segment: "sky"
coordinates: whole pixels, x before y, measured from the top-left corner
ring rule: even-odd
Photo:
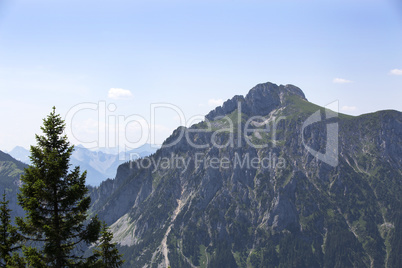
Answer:
[[[18,145],[26,148],[35,143],[35,134],[40,134],[41,121],[51,112],[53,105],[66,121],[66,132],[72,144],[82,144],[88,148],[122,146],[136,147],[145,142],[161,144],[179,124],[187,126],[202,119],[209,111],[235,95],[245,95],[256,83],[294,84],[303,90],[308,100],[322,106],[335,101],[339,101],[339,111],[351,115],[358,115],[387,109],[402,110],[402,2],[397,0],[293,0],[270,1],[204,0],[200,1],[158,0],[139,1],[117,0],[110,1],[76,0],[0,0],[0,150],[7,151]]]

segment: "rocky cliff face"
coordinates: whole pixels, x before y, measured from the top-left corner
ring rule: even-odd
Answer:
[[[240,267],[399,267],[401,250],[402,164],[402,113],[395,111],[383,111],[355,117],[334,113],[308,102],[300,89],[293,85],[258,84],[245,96],[236,96],[208,114],[205,121],[188,128],[178,128],[165,142],[162,148],[149,157],[121,165],[118,170],[116,179],[104,182],[91,192],[93,203],[92,212],[111,225],[116,241],[125,255],[126,267]]]

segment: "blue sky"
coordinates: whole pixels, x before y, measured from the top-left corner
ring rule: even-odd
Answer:
[[[63,117],[69,116],[73,143],[87,143],[108,137],[107,133],[127,129],[128,140],[133,143],[141,139],[141,127],[151,123],[150,104],[155,103],[171,103],[175,108],[159,108],[155,114],[155,142],[160,143],[179,125],[189,124],[189,118],[199,119],[218,104],[236,94],[244,95],[256,84],[269,81],[278,84],[294,84],[302,89],[310,101],[323,106],[338,99],[340,112],[355,115],[387,109],[402,110],[402,4],[397,0],[351,0],[325,1],[321,0],[243,1],[173,1],[100,1],[0,0],[0,127],[0,150],[10,150],[17,145],[27,147],[34,142],[34,134],[38,132],[43,119],[55,105]],[[71,111],[75,107],[85,107],[71,117]],[[182,110],[185,121],[180,123],[178,109]],[[139,123],[128,120],[137,118]],[[98,119],[99,111],[103,115]]]

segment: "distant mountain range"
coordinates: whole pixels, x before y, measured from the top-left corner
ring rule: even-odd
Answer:
[[[102,148],[95,150],[90,150],[80,145],[76,146],[71,158],[70,162],[74,168],[74,166],[80,166],[81,171],[87,170],[87,184],[94,186],[98,186],[103,181],[109,178],[114,178],[119,165],[130,160],[133,160],[140,157],[144,157],[156,152],[157,149],[148,144],[146,144],[140,147],[123,153],[119,153],[117,148]],[[30,157],[30,151],[20,146],[17,146],[9,152],[12,157],[24,163],[29,164],[30,162],[29,155]]]

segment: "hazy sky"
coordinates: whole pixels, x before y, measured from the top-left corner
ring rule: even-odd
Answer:
[[[156,142],[161,143],[177,125],[190,124],[189,119],[197,120],[223,101],[237,94],[245,95],[256,84],[269,81],[278,84],[293,84],[301,88],[310,101],[323,106],[338,99],[341,112],[355,115],[387,109],[402,110],[402,5],[399,0],[354,0],[234,1],[207,0],[197,1],[108,1],[0,0],[0,150],[10,150],[17,145],[27,147],[34,142],[34,134],[38,132],[43,119],[54,105],[67,120],[71,142],[103,146],[116,144],[114,137],[123,135],[124,130],[136,132],[124,138],[133,143],[147,140],[147,131],[140,137],[140,128],[152,124]],[[156,109],[154,120],[150,119],[152,103],[167,103],[172,105]]]

